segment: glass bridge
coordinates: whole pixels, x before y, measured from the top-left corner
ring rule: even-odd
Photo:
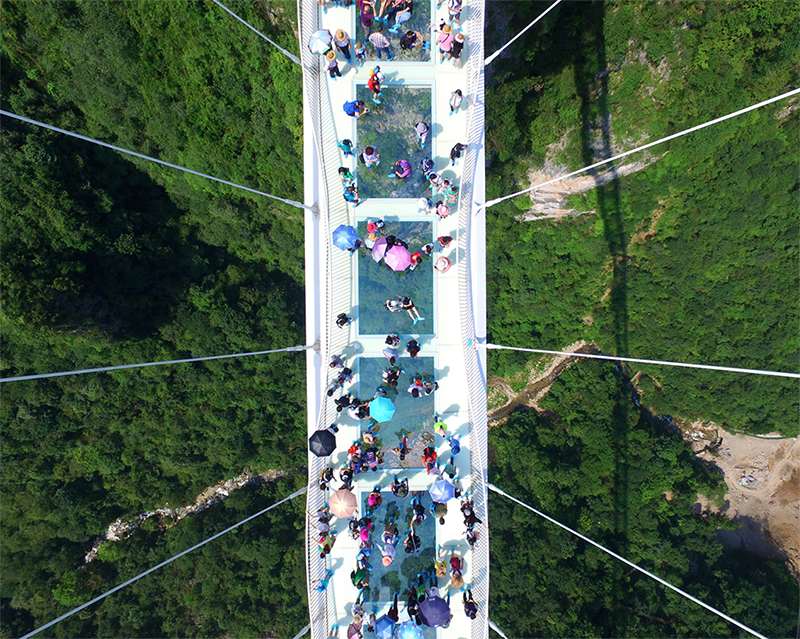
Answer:
[[[314,208],[306,214],[307,342],[316,348],[307,352],[309,434],[336,424],[336,449],[326,458],[309,454],[308,513],[316,513],[342,484],[338,473],[348,460],[348,450],[355,441],[371,440],[383,463],[354,475],[353,488],[360,518],[366,513],[368,494],[380,485],[383,502],[374,512],[368,587],[360,591],[351,581],[361,543],[348,534],[349,517],[333,518],[330,525],[337,538],[328,556],[321,558],[315,516],[306,517],[307,575],[312,638],[327,639],[335,626],[343,639],[353,621],[353,604],[360,598],[367,616],[376,608],[378,619],[389,611],[395,591],[400,597],[399,625],[410,620],[405,607],[407,587],[421,572],[433,572],[438,547],[447,560],[452,552],[463,560],[463,577],[479,607],[474,621],[464,614],[461,589],[453,586],[450,575],[435,580],[443,599],[449,594],[452,619],[446,627],[420,626],[421,637],[488,637],[489,545],[486,487],[486,352],[474,347],[485,340],[485,254],[484,203],[483,0],[464,0],[460,23],[452,22],[453,32],[466,36],[461,62],[441,61],[437,43],[441,21],[449,22],[448,1],[414,0],[411,18],[395,34],[382,27],[391,44],[394,60],[377,62],[374,47],[368,43],[365,63],[348,63],[340,51],[336,55],[342,76],[332,80],[327,70],[327,58],[302,46],[305,137],[305,204]],[[443,525],[431,512],[415,529],[421,548],[407,555],[402,544],[413,516],[412,499],[417,496],[427,511],[433,504],[428,492],[435,479],[421,459],[424,448],[434,446],[442,470],[449,461],[480,520],[474,547],[467,543],[459,499],[449,500]],[[368,237],[367,224],[380,220],[385,223],[382,234],[406,242],[412,254],[431,242],[435,249],[414,269],[392,270],[365,248],[342,250],[332,244],[332,232],[341,225],[352,226],[363,241]],[[349,7],[321,6],[317,0],[298,0],[303,46],[320,30],[345,31],[353,47],[367,35],[355,2]],[[390,421],[356,420],[345,410],[337,412],[334,401],[347,392],[364,402],[373,399],[381,386],[396,408]],[[435,172],[459,188],[446,217],[419,210],[418,199],[447,200],[430,188],[420,166],[425,157],[433,160]],[[386,335],[393,333],[401,336],[396,367],[402,369],[396,389],[386,384],[381,376],[390,366],[384,352]],[[400,534],[396,557],[387,567],[381,560],[381,533],[391,517]],[[350,139],[359,153],[373,145],[381,156],[380,166],[369,168],[355,157],[344,157],[337,142]],[[328,398],[325,390],[340,372],[328,366],[334,354],[343,357],[353,377]],[[389,312],[384,304],[396,295],[412,297],[422,319],[415,323],[407,312]],[[339,167],[349,168],[359,189],[360,205],[345,202]],[[448,426],[446,436],[459,435],[462,450],[452,458],[447,438],[434,432],[434,414]],[[376,64],[385,77],[379,104],[374,103],[367,81]],[[432,47],[401,50],[399,38],[409,31],[417,31]],[[407,391],[415,378],[438,381],[438,390],[415,398]],[[414,170],[404,181],[388,177],[396,161],[408,160]],[[358,118],[347,116],[343,104],[362,99],[371,112]],[[410,494],[402,499],[393,495],[389,486],[395,478],[408,479]],[[318,487],[319,473],[329,466],[337,475],[326,492]],[[422,120],[431,128],[423,149],[413,127]],[[450,97],[458,88],[464,96],[460,110],[451,115]],[[469,146],[453,166],[449,153],[457,142]],[[412,338],[422,347],[416,360],[403,350]],[[397,449],[404,436],[410,451],[401,460]],[[341,328],[335,322],[342,312],[353,321]],[[332,573],[325,589],[317,588],[328,571]],[[372,637],[365,618],[360,632]],[[441,237],[453,238],[446,247],[436,240]]]

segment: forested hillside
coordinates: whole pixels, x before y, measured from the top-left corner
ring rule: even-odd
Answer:
[[[2,134],[2,376],[286,347],[303,343],[303,214],[269,200],[4,118]],[[299,353],[7,384],[2,388],[2,635],[16,637],[186,547],[305,482],[305,358]],[[185,2],[3,2],[2,108],[283,197],[301,197],[302,122],[299,69],[211,3]],[[290,634],[304,611],[302,552],[297,505],[283,505],[263,521],[207,553],[101,604],[95,613],[56,627],[57,636],[157,636]],[[167,505],[189,505],[207,487],[246,470],[286,469],[296,476],[287,485],[234,496],[222,507],[186,520],[165,533],[139,531],[129,540],[109,547],[86,570],[77,570],[93,541],[112,521]],[[297,50],[293,30],[294,4],[240,2],[231,7],[285,47]]]
[[[503,426],[490,431],[490,479],[496,485],[769,637],[795,636],[799,588],[785,566],[742,551],[725,553],[714,537],[717,528],[736,526],[723,518],[697,516],[691,511],[698,492],[718,500],[725,490],[720,477],[698,462],[679,434],[635,405],[626,379],[610,364],[584,360],[560,376],[543,403],[544,412],[515,412]],[[509,637],[728,637],[749,635],[503,497],[491,493],[491,616]]]
[[[798,372],[800,264],[798,213],[798,116],[795,102],[785,101],[666,144],[624,161],[650,161],[648,167],[571,199],[574,209],[591,213],[558,221],[517,222],[517,217],[532,206],[526,195],[488,209],[489,338],[493,343],[558,350],[581,338],[594,342],[606,353],[635,357]],[[563,2],[491,66],[487,87],[487,198],[493,198],[530,186],[530,172],[535,169],[554,176],[772,97],[800,85],[800,5],[793,2]],[[637,365],[645,373],[640,383],[644,403],[657,413],[714,420],[732,431],[798,433],[798,393],[794,381]],[[487,26],[488,50],[504,41],[496,26],[528,23],[546,4],[505,2],[488,4],[499,16]],[[508,373],[525,365],[528,359],[518,354],[491,352],[491,369]]]
[[[0,409],[0,635],[17,637],[281,498],[305,483],[305,359],[291,354],[4,384]],[[2,376],[283,347],[303,343],[303,216],[281,204],[3,118],[0,245]],[[494,343],[557,349],[581,337],[619,354],[796,371],[798,343],[797,112],[780,105],[670,144],[648,168],[573,200],[574,208],[596,211],[567,221],[516,222],[531,202],[522,198],[488,209],[489,324]],[[300,69],[210,2],[82,1],[2,2],[2,108],[283,197],[299,199],[303,188]],[[766,2],[649,3],[565,2],[490,67],[487,97],[487,184],[490,198],[527,186],[531,169],[564,170],[797,87],[798,4]],[[492,435],[491,480],[770,635],[793,635],[797,588],[784,567],[743,554],[724,554],[711,536],[724,522],[691,515],[695,492],[719,495],[719,480],[695,464],[680,439],[631,403],[629,386],[610,365],[585,363],[564,374],[547,397],[548,414],[518,413]],[[52,629],[59,637],[293,636],[306,622],[301,502],[288,503]],[[730,626],[539,522],[534,516],[492,495],[492,618],[511,636],[732,636]],[[795,383],[642,367],[642,402],[656,413],[715,419],[735,430],[794,432],[798,407]],[[102,546],[98,558],[82,569],[84,555],[111,522],[160,507],[191,504],[202,490],[247,469],[289,471],[285,480],[236,492],[222,504],[175,524],[152,517],[129,539]],[[296,52],[294,1],[226,0],[225,4],[282,46]],[[488,2],[487,51],[493,50],[549,3]],[[508,375],[528,364],[526,357],[491,353],[491,374]]]

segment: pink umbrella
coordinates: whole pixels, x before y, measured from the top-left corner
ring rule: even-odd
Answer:
[[[380,237],[375,243],[372,250],[373,259],[378,263],[383,258],[387,248],[387,241],[385,237]]]
[[[385,263],[395,271],[403,271],[411,265],[411,254],[406,248],[399,245],[394,245],[384,254]]]

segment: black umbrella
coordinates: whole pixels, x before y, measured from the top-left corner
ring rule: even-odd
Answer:
[[[330,429],[316,431],[309,439],[309,448],[312,453],[319,457],[327,457],[336,449],[336,440],[334,435]]]

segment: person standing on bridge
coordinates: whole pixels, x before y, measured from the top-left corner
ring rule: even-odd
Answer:
[[[385,78],[378,65],[375,68],[370,71],[370,75],[367,84],[368,88],[373,91],[372,101],[377,104],[383,104],[378,98],[382,95],[381,82]]]
[[[350,38],[344,30],[338,29],[335,34],[334,42],[336,49],[344,55],[348,63],[352,63],[352,56],[350,48]]]
[[[381,61],[381,55],[385,54],[389,62],[393,61],[394,56],[390,51],[390,41],[383,33],[383,27],[379,25],[374,33],[369,36],[368,40],[372,43],[375,48],[378,61]]]
[[[454,20],[460,28],[460,16],[462,9],[462,0],[448,0],[448,6],[449,20],[451,25]]]
[[[376,167],[380,165],[380,156],[376,148],[372,146],[367,146],[364,150],[360,155],[360,161],[364,164],[367,169],[371,169],[374,165]]]
[[[416,124],[414,128],[417,138],[421,145],[421,148],[424,149],[430,128],[426,122],[422,121]]]
[[[457,113],[460,107],[463,100],[463,95],[461,90],[457,89],[451,94],[449,102],[450,110],[450,115]],[[451,153],[451,160],[452,158],[452,151]]]
[[[374,8],[371,2],[365,1],[361,4],[360,21],[362,26],[366,34],[369,35],[371,31],[374,14]]]
[[[466,39],[462,32],[455,35],[455,36],[451,50],[451,56],[454,61],[454,67],[460,67],[461,61],[461,56]]]
[[[465,614],[467,617],[473,620],[476,618],[478,610],[478,606],[474,599],[471,590],[468,586],[463,594],[463,602]]]
[[[336,59],[336,55],[333,50],[329,50],[325,55],[327,61],[327,68],[329,72],[331,79],[335,81],[337,78],[342,77],[341,73],[338,66],[338,62]]]
[[[440,63],[444,62],[446,55],[449,60],[451,53],[452,45],[454,41],[454,37],[452,33],[452,27],[448,24],[444,24],[440,29],[436,30],[439,34],[438,41],[440,56]]]
[[[455,166],[456,160],[460,159],[464,151],[468,148],[468,144],[456,143],[450,152],[451,166]]]

